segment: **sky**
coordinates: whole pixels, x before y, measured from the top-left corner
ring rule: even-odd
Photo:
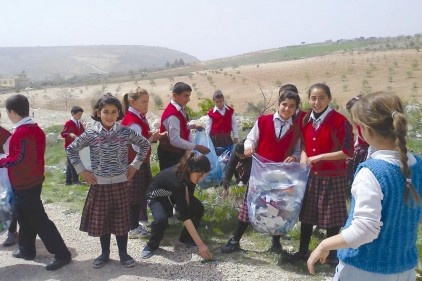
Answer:
[[[322,42],[326,40],[351,39],[358,37],[382,37],[422,33],[422,0],[303,0],[291,1],[279,0],[48,0],[4,0],[0,5],[0,47],[47,46],[112,45],[141,45],[165,47],[187,53],[201,60],[207,60],[228,57],[256,51],[306,43]]]

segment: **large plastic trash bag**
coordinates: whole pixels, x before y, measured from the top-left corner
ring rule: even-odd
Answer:
[[[228,164],[230,161],[230,159],[233,152],[234,154],[234,145],[230,145],[226,147],[221,147],[221,152],[219,156],[218,156],[218,160],[223,177],[227,169]],[[218,155],[218,150],[216,148],[216,152]]]
[[[275,235],[285,234],[289,232],[298,220],[309,175],[310,167],[304,164],[296,163],[285,163],[273,162],[261,156],[254,154],[253,156],[251,173],[247,197],[249,219],[254,229],[260,232]]]
[[[204,129],[201,131],[196,131],[195,136],[194,143],[197,144],[203,145],[209,148],[210,152],[205,156],[209,159],[211,166],[211,170],[203,180],[198,184],[200,188],[206,189],[212,187],[220,185],[223,179],[221,167],[220,166],[218,157],[215,151],[214,146],[211,139]]]
[[[13,194],[9,179],[8,174],[7,168],[0,168],[0,234],[9,229],[12,218],[13,206]],[[5,154],[0,154],[0,159],[5,157]]]

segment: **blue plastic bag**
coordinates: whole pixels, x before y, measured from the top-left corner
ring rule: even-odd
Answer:
[[[7,168],[0,168],[0,234],[9,229],[12,218],[13,206],[13,193],[8,176]],[[1,153],[0,159],[5,157],[5,155]]]
[[[221,170],[223,177],[227,169],[228,164],[230,161],[230,159],[233,152],[234,154],[234,145],[229,145],[231,146],[223,147],[219,147],[221,148],[221,152],[219,156],[218,155],[218,160]],[[218,152],[218,151],[216,148],[216,152]],[[218,154],[220,153],[216,153]]]
[[[205,178],[198,184],[200,188],[205,189],[216,186],[220,185],[223,179],[221,167],[220,166],[218,157],[215,151],[214,146],[211,139],[204,129],[203,131],[196,131],[194,138],[194,143],[197,144],[203,145],[209,148],[210,152],[206,156],[209,160],[211,164],[211,170]]]
[[[261,156],[254,154],[253,156],[251,173],[247,197],[249,219],[252,225],[257,231],[274,235],[286,234],[291,230],[298,220],[307,183],[310,170],[310,167],[304,164],[296,163],[287,163],[273,162]]]

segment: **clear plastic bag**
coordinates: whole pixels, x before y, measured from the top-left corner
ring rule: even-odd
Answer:
[[[13,193],[10,182],[8,177],[8,173],[7,168],[0,168],[0,234],[9,229],[12,218],[13,206]],[[5,155],[1,153],[0,159],[5,157]]]
[[[210,152],[206,156],[209,160],[211,164],[211,170],[205,178],[198,184],[201,188],[205,189],[216,186],[220,185],[222,181],[223,177],[221,168],[219,163],[219,159],[215,151],[214,146],[211,139],[204,129],[203,131],[196,131],[194,138],[194,143],[197,144],[203,145],[209,148]]]
[[[296,163],[287,163],[273,162],[261,156],[254,154],[253,156],[251,173],[247,197],[249,219],[252,225],[257,231],[274,235],[286,234],[291,230],[298,220],[309,175],[310,167],[304,164]]]
[[[234,154],[234,145],[230,145],[230,146],[222,148],[221,153],[218,157],[218,160],[223,177],[225,173],[232,154],[233,152]],[[216,151],[218,151],[217,149]]]

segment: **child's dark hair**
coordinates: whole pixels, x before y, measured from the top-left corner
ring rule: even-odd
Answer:
[[[26,96],[25,96],[21,94],[17,94],[8,98],[5,103],[6,108],[9,113],[12,110],[17,113],[20,117],[24,118],[29,116],[29,102]]]
[[[213,95],[213,100],[216,99],[224,99],[224,96],[221,90],[216,90]]]
[[[362,96],[362,94],[359,95],[355,97],[354,97],[347,102],[346,104],[346,108],[350,113],[352,106],[353,108],[353,106]]]
[[[398,149],[402,166],[402,171],[406,179],[406,183],[404,196],[405,202],[408,202],[410,191],[415,202],[418,203],[420,198],[412,184],[410,178],[411,171],[408,165],[407,149],[406,145],[407,127],[407,120],[405,116],[402,103],[399,97],[395,94],[380,92],[373,93],[363,96],[354,105],[351,109],[353,122],[363,127],[368,128],[369,133],[373,132],[386,139],[394,141]]]
[[[122,105],[120,101],[110,93],[106,93],[102,98],[97,101],[93,108],[93,111],[91,117],[93,120],[101,122],[100,113],[102,109],[106,105],[114,105],[117,107],[119,114],[117,121],[123,119],[124,114],[122,109]]]
[[[73,106],[71,109],[71,114],[75,114],[79,112],[83,112],[83,109],[79,106]]]
[[[193,152],[186,152],[185,154],[177,165],[175,169],[177,175],[181,178],[186,181],[190,181],[190,174],[194,172],[207,173],[211,170],[211,166],[210,162],[206,156],[202,154],[197,153]]]
[[[179,95],[183,93],[184,92],[192,92],[192,88],[187,84],[183,82],[177,82],[173,87],[173,88],[172,92]]]
[[[330,89],[326,84],[320,83],[316,83],[311,86],[308,91],[308,100],[310,97],[311,93],[314,89],[318,89],[321,90],[326,93],[327,97],[331,99],[332,97]],[[309,122],[310,116],[312,112],[312,108],[310,109],[309,109],[303,120],[303,123],[301,124],[305,125]]]
[[[298,90],[296,86],[292,84],[286,84],[282,86],[281,86],[279,90],[279,97],[283,91],[291,91],[298,94]]]
[[[298,93],[292,91],[284,90],[286,91],[282,91],[279,97],[278,103],[280,106],[280,103],[284,101],[286,99],[292,99],[294,100],[296,104],[296,108],[298,108],[300,104],[300,98],[298,94]]]
[[[122,104],[124,112],[125,113],[127,112],[130,104],[129,103],[129,99],[137,101],[136,100],[143,95],[148,95],[148,91],[142,88],[138,87],[137,88],[133,90],[128,93],[124,94],[122,101]]]

